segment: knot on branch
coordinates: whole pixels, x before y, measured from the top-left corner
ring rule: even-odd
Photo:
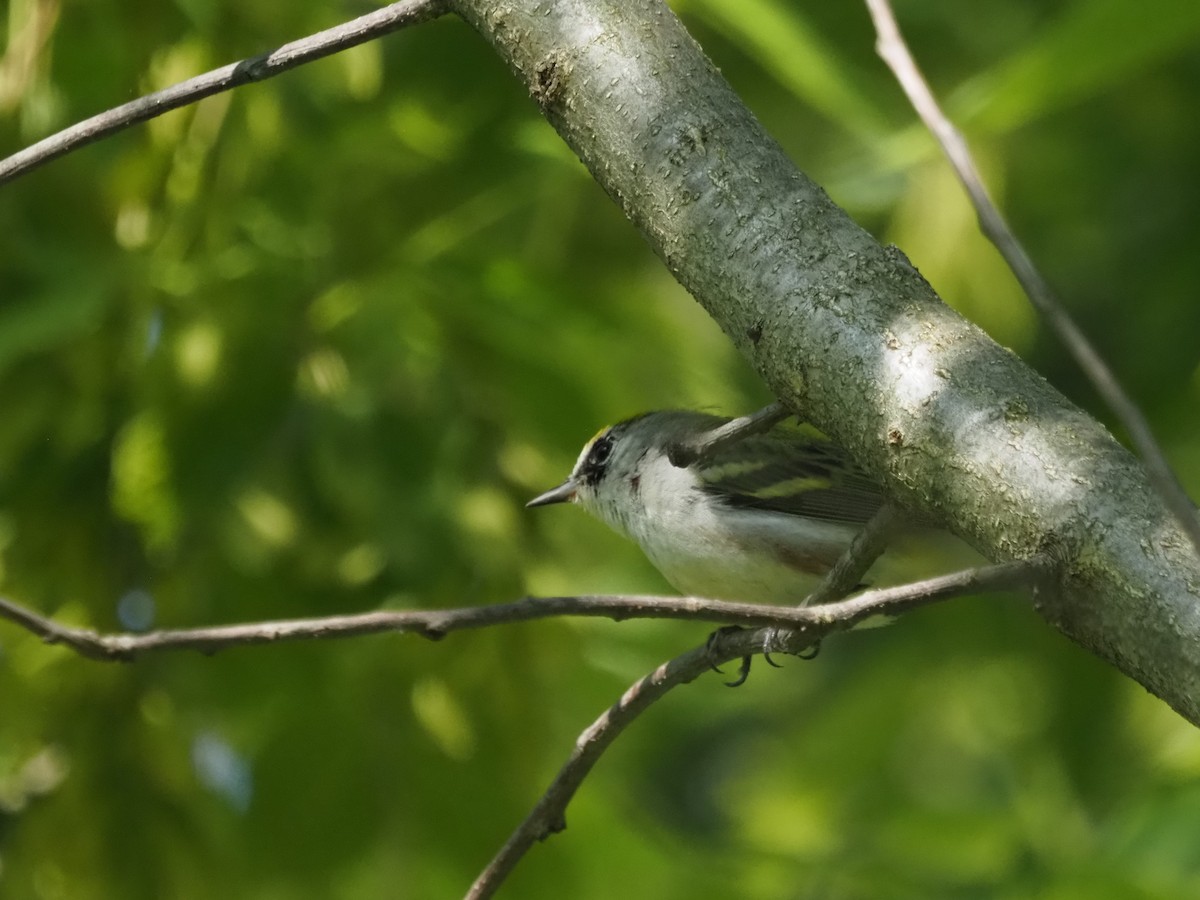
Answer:
[[[545,822],[542,828],[537,835],[537,841],[543,841],[556,834],[565,831],[567,826],[564,814],[559,813]]]
[[[560,105],[565,87],[565,80],[569,74],[569,67],[560,51],[555,50],[550,52],[536,67],[530,88],[531,95],[543,110],[547,111]]]

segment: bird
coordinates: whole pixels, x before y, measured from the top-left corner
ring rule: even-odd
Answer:
[[[705,435],[730,422],[728,418],[690,410],[660,410],[637,415],[604,429],[585,444],[570,475],[561,484],[529,500],[527,508],[573,502],[638,545],[667,581],[684,595],[744,602],[801,605],[885,501],[879,486],[838,445],[809,426],[783,427],[704,447]],[[699,453],[678,453],[684,447],[700,447]]]

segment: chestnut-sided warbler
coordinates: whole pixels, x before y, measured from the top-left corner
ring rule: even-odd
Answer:
[[[729,419],[691,411],[673,410],[646,413],[606,428],[585,445],[570,476],[563,483],[528,502],[529,507],[575,502],[618,532],[634,540],[669,583],[684,594],[737,601],[800,604],[843,553],[863,525],[884,503],[878,486],[827,438],[800,428],[779,428],[715,447],[681,466],[673,462],[675,448],[695,442]]]

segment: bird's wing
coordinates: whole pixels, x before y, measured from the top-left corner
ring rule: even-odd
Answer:
[[[750,436],[716,452],[702,463],[701,475],[706,490],[730,506],[767,510],[832,522],[862,524],[869,520],[885,501],[878,485],[857,467],[845,452],[822,436],[778,429],[765,435]]]

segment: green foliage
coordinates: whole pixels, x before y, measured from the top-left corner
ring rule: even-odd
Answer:
[[[503,601],[526,593],[662,590],[665,585],[632,548],[569,508],[526,513],[521,503],[565,474],[582,442],[606,422],[661,405],[747,411],[768,399],[752,373],[644,245],[484,45],[460,22],[445,19],[174,113],[67,157],[0,189],[0,591],[49,615],[101,629],[190,626],[396,607],[446,607]],[[914,614],[893,627],[830,641],[816,661],[759,671],[736,693],[704,678],[652,710],[604,759],[569,811],[570,830],[536,849],[515,874],[511,897],[612,897],[614,872],[626,897],[1181,897],[1200,891],[1193,839],[1200,824],[1200,738],[1162,705],[1050,631],[1021,601],[986,598]],[[703,639],[705,629],[681,624],[557,621],[457,635],[435,645],[404,636],[154,657],[119,668],[87,661],[0,625],[0,895],[18,897],[445,897],[460,894],[553,776],[579,731],[646,670]],[[1200,8],[1186,0],[1055,3],[990,0],[903,5],[898,13],[926,70],[971,140],[995,192],[1038,259],[1148,411],[1191,485],[1200,477],[1196,222]],[[691,0],[679,8],[717,63],[796,160],[879,236],[902,247],[943,295],[1085,404],[1091,392],[1040,330],[874,52],[865,10],[853,3]],[[0,153],[126,99],[334,23],[336,15],[287,4],[92,4],[57,7],[25,0],[10,7],[0,72]]]

